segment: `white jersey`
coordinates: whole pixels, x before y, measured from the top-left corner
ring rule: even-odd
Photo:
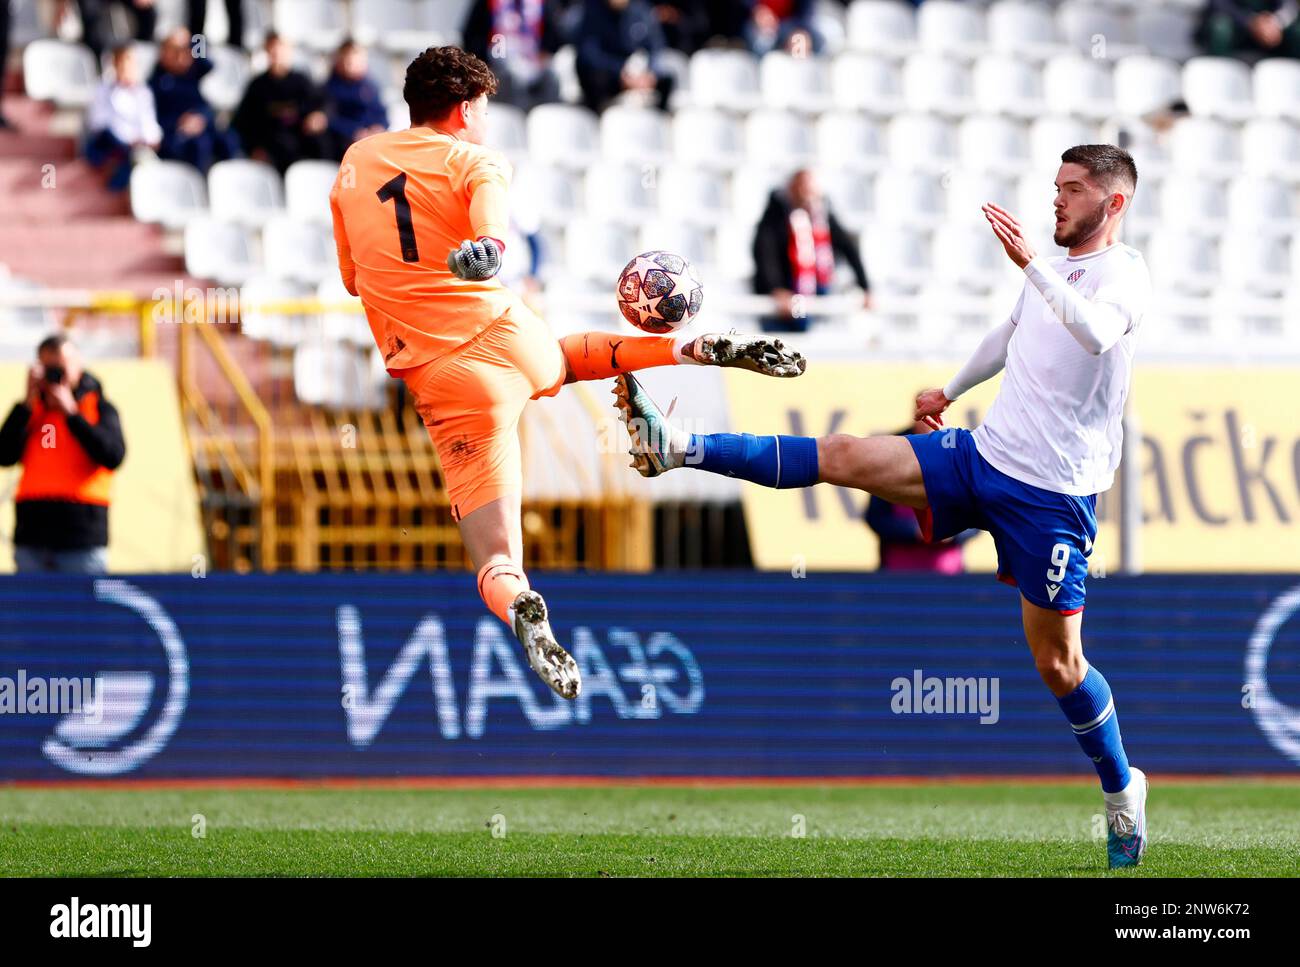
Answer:
[[[1012,317],[1016,327],[1007,347],[1005,370],[999,391],[982,424],[972,432],[979,453],[996,469],[1031,486],[1080,497],[1100,493],[1110,488],[1121,454],[1123,412],[1130,385],[1138,326],[1150,300],[1151,283],[1142,254],[1127,245],[1117,243],[1103,250],[1078,257],[1058,256],[1042,260],[1087,301],[1115,309],[1128,322],[1119,341],[1097,356],[1087,351],[1063,324],[1059,314],[1028,279]]]

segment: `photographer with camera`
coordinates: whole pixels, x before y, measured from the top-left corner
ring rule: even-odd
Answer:
[[[99,382],[82,368],[79,352],[66,336],[57,333],[41,342],[37,350],[38,363],[29,370],[26,400],[15,405],[0,430],[0,466],[24,465],[16,494],[16,524],[13,542],[16,571],[21,573],[40,572],[95,574],[107,571],[108,518],[112,476],[125,457],[125,443],[116,409],[105,399]]]

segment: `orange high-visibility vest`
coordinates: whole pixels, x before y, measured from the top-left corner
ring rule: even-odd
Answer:
[[[68,426],[65,414],[61,410],[45,408],[43,400],[38,400],[32,414],[22,460],[23,470],[14,501],[48,500],[109,506],[113,472],[95,462],[85,451]],[[89,424],[96,425],[99,421],[99,393],[91,391],[78,400],[78,409]]]

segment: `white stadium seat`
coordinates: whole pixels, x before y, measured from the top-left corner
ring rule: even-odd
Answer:
[[[680,254],[693,263],[698,270],[712,265],[714,256],[708,230],[701,225],[689,223],[677,218],[659,218],[646,220],[638,229],[636,251],[664,250]]]
[[[318,221],[299,220],[287,215],[279,215],[269,220],[263,228],[262,237],[263,264],[266,273],[273,277],[318,285],[328,274],[337,274],[336,251],[331,228]]]
[[[248,227],[206,216],[193,219],[186,224],[184,231],[184,252],[186,271],[191,275],[201,279],[211,279],[223,285],[240,285],[260,270],[260,259],[253,233]]]
[[[834,213],[852,230],[859,230],[873,210],[874,198],[872,179],[862,173],[838,168],[819,169],[819,181]]]
[[[660,213],[665,218],[672,218],[680,222],[713,225],[729,211],[726,177],[721,172],[699,168],[693,165],[678,162],[664,166],[658,172],[658,196]]]
[[[969,170],[963,166],[946,176],[943,184],[946,201],[947,216],[949,224],[986,224],[981,208],[985,203],[992,202],[1007,207],[1013,203],[1013,182],[1005,176]]]
[[[605,159],[653,165],[669,159],[671,144],[669,123],[664,113],[648,108],[616,105],[608,108],[600,117],[599,126],[602,155]]]
[[[636,232],[630,223],[618,223],[594,216],[571,219],[564,232],[564,249],[567,271],[577,278],[611,285],[626,264],[636,252]]]
[[[972,291],[986,293],[998,286],[1010,264],[1000,246],[986,227],[969,225],[946,224],[935,231],[932,243],[932,264],[943,281]]]
[[[957,132],[958,153],[964,168],[985,172],[989,171],[1018,174],[1029,167],[1030,159],[1029,143],[1026,127],[1019,122],[995,115],[973,115],[960,122]]]
[[[200,81],[200,92],[217,111],[233,111],[238,105],[252,75],[249,57],[243,50],[228,46],[214,44],[209,47],[208,54],[213,67]]]
[[[1115,109],[1115,89],[1110,66],[1108,62],[1072,53],[1051,58],[1044,67],[1043,79],[1044,101],[1047,110],[1056,114],[1077,116],[1094,121],[1109,119]]]
[[[886,225],[877,220],[863,232],[860,247],[873,289],[876,293],[913,294],[930,278],[931,248],[926,232],[918,228],[894,224]]]
[[[943,118],[923,113],[905,113],[897,116],[888,124],[886,135],[888,157],[891,166],[900,170],[942,170],[948,168],[957,158],[956,132],[954,126]]]
[[[332,219],[329,197],[339,171],[339,165],[333,161],[311,160],[299,160],[288,167],[284,180],[285,201],[288,214],[299,220],[330,223]]]
[[[796,114],[779,110],[761,109],[750,114],[745,122],[745,143],[746,157],[750,163],[792,166],[807,163],[812,160],[814,153],[812,129],[808,121]]]
[[[1094,126],[1073,117],[1054,115],[1037,118],[1029,127],[1029,150],[1031,167],[1039,169],[1050,169],[1060,165],[1060,156],[1069,146],[1098,143],[1098,134]]]
[[[858,109],[874,115],[890,115],[903,109],[901,71],[894,62],[882,56],[858,52],[846,52],[837,56],[831,64],[831,86],[834,102],[840,109]]]
[[[863,171],[879,169],[884,160],[884,135],[879,123],[857,112],[845,111],[828,113],[819,118],[815,126],[816,154],[819,163]]]
[[[1223,235],[1221,243],[1221,277],[1224,284],[1233,290],[1258,296],[1279,297],[1285,293],[1290,279],[1290,270],[1287,239],[1253,230],[1234,227]]]
[[[1296,230],[1297,209],[1293,189],[1282,181],[1250,176],[1236,178],[1229,186],[1227,202],[1227,217],[1235,226],[1278,233],[1290,233]]]
[[[563,225],[580,207],[579,175],[566,169],[548,165],[530,163],[519,168],[512,183],[512,192],[524,193],[533,200],[540,218],[545,225]]]
[[[692,55],[690,65],[690,83],[692,102],[697,106],[725,108],[731,110],[748,110],[760,104],[758,69],[754,58],[746,52],[735,50],[703,49]]]
[[[769,108],[783,108],[804,113],[819,113],[827,108],[831,101],[831,83],[826,61],[818,57],[797,57],[783,51],[771,51],[762,57],[759,64],[760,89],[764,103]]]
[[[875,209],[878,223],[882,225],[932,228],[944,219],[945,195],[939,176],[921,172],[890,169],[879,174],[875,183]]]
[[[207,188],[203,176],[189,164],[171,161],[157,161],[133,166],[130,179],[130,197],[132,213],[136,219],[143,222],[160,224],[169,229],[180,229],[193,219],[207,214]]]
[[[1183,65],[1182,74],[1183,97],[1193,115],[1216,118],[1239,122],[1250,116],[1253,107],[1250,68],[1234,57],[1193,57]]]
[[[36,100],[51,101],[61,108],[86,108],[91,102],[98,83],[98,69],[91,51],[83,45],[48,39],[35,40],[24,49],[22,61],[24,86],[28,96]]]
[[[251,277],[241,285],[240,298],[241,331],[244,335],[283,348],[291,348],[305,341],[315,327],[304,312],[286,311],[293,304],[313,297],[313,288],[294,281],[258,274]]]
[[[374,339],[361,306],[360,299],[348,293],[338,272],[331,272],[326,275],[317,286],[315,294],[322,306],[321,321],[324,338],[350,342],[358,346],[367,347],[374,345]],[[353,307],[353,311],[346,311],[348,306]]]
[[[1235,127],[1223,122],[1202,117],[1183,117],[1175,124],[1168,138],[1170,160],[1174,170],[1224,176],[1234,173],[1240,162],[1239,136]]]
[[[449,37],[436,29],[432,15],[438,4],[416,2],[412,0],[353,0],[351,7],[351,28],[353,37],[366,46],[378,46],[381,50],[404,56],[411,56],[431,46],[439,46],[448,41]]]
[[[985,13],[979,6],[959,0],[926,0],[917,9],[917,43],[924,50],[962,56],[974,56],[983,49],[985,38]]]
[[[1292,183],[1300,182],[1300,125],[1273,118],[1257,118],[1245,123],[1242,132],[1242,155],[1244,171],[1250,174],[1274,176]]]
[[[607,220],[625,223],[634,223],[652,215],[658,208],[657,174],[654,169],[647,169],[643,166],[617,162],[601,161],[590,166],[585,177],[585,199],[587,212],[598,215]]]
[[[531,161],[574,168],[584,168],[597,156],[599,148],[599,137],[596,117],[584,108],[562,104],[539,105],[527,114],[528,147]]]
[[[1043,59],[1058,52],[1061,48],[1052,11],[1048,6],[1026,0],[998,0],[989,7],[987,17],[987,30],[989,46],[997,52],[1019,58]]]
[[[323,339],[311,339],[295,347],[293,357],[293,373],[295,393],[302,403],[330,408],[376,410],[385,405],[385,387],[388,378],[375,349],[364,349],[353,344]]]
[[[1136,42],[1154,55],[1184,62],[1196,53],[1196,46],[1193,37],[1197,16],[1197,11],[1158,4],[1141,4],[1134,13]]]
[[[1181,75],[1178,65],[1170,60],[1138,54],[1122,58],[1115,65],[1113,76],[1116,106],[1120,114],[1129,117],[1139,117],[1153,111],[1167,108],[1181,97]]]
[[[789,169],[760,164],[745,164],[732,174],[730,195],[732,219],[748,222],[752,228],[757,222],[765,209],[771,192],[775,189],[784,187],[792,173]]]
[[[1076,51],[1089,56],[1112,59],[1132,48],[1133,37],[1125,17],[1117,11],[1109,9],[1091,0],[1067,0],[1057,8],[1057,24],[1058,32],[1064,43]]]
[[[1135,230],[1151,229],[1160,223],[1162,206],[1161,190],[1163,181],[1146,175],[1139,171],[1139,184],[1132,200],[1125,223]]]
[[[753,245],[756,220],[733,218],[719,224],[715,241],[715,270],[721,278],[732,282],[749,281],[754,274]]]
[[[972,77],[975,103],[979,111],[1006,114],[1017,118],[1030,119],[1043,113],[1044,105],[1041,73],[1036,65],[1014,56],[986,55],[976,60]]]
[[[846,20],[848,45],[850,49],[880,53],[891,56],[902,56],[916,41],[915,6],[902,0],[855,0],[848,8]]]
[[[903,71],[903,99],[908,110],[934,113],[949,116],[960,116],[972,112],[975,108],[971,95],[972,87],[970,71],[964,64],[947,56],[926,53],[912,55],[907,58]]]
[[[1269,58],[1258,62],[1254,67],[1253,90],[1255,111],[1260,116],[1282,118],[1300,122],[1300,62],[1284,58]]]
[[[1152,232],[1144,254],[1152,275],[1154,285],[1170,294],[1191,295],[1204,295],[1212,291],[1218,281],[1217,253],[1212,239],[1207,236],[1190,232],[1184,228],[1161,226]]]
[[[518,108],[505,104],[493,103],[487,115],[487,132],[486,143],[491,147],[509,155],[523,155],[527,153],[528,144],[525,112]]]
[[[208,192],[211,209],[224,219],[258,227],[284,208],[282,184],[279,174],[269,164],[251,160],[238,159],[215,163],[208,171]]]
[[[325,52],[333,52],[347,35],[348,27],[345,5],[331,0],[274,0],[272,21],[275,31],[282,36],[310,50]]]
[[[675,159],[717,169],[730,169],[741,160],[743,151],[743,130],[739,122],[724,112],[708,108],[683,108],[674,115],[672,121],[672,137]]]
[[[1190,173],[1172,173],[1164,179],[1160,187],[1160,207],[1164,214],[1161,226],[1179,226],[1207,233],[1219,230],[1227,213],[1224,186],[1221,181]]]

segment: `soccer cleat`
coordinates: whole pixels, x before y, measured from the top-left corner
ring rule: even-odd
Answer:
[[[1140,864],[1147,846],[1147,828],[1146,805],[1149,783],[1142,770],[1130,767],[1130,785],[1121,793],[1115,794],[1116,802],[1112,802],[1108,794],[1106,804],[1108,835],[1107,846],[1108,864],[1111,869],[1133,867]]]
[[[671,444],[674,439],[681,438],[685,442],[685,434],[672,425],[632,374],[625,373],[616,377],[614,393],[619,414],[631,437],[632,447],[629,453],[633,459],[631,466],[644,477],[658,476],[680,465],[681,457],[674,454]]]
[[[571,700],[577,697],[581,688],[581,678],[576,663],[569,653],[556,642],[547,619],[547,609],[542,596],[533,590],[520,592],[511,606],[514,633],[524,648],[530,666],[549,687],[563,698]]]
[[[715,333],[701,335],[682,348],[682,353],[701,364],[738,368],[768,376],[791,378],[801,375],[806,370],[806,361],[801,353],[787,348],[780,339],[771,339],[761,336],[748,336],[733,332],[725,334]]]

